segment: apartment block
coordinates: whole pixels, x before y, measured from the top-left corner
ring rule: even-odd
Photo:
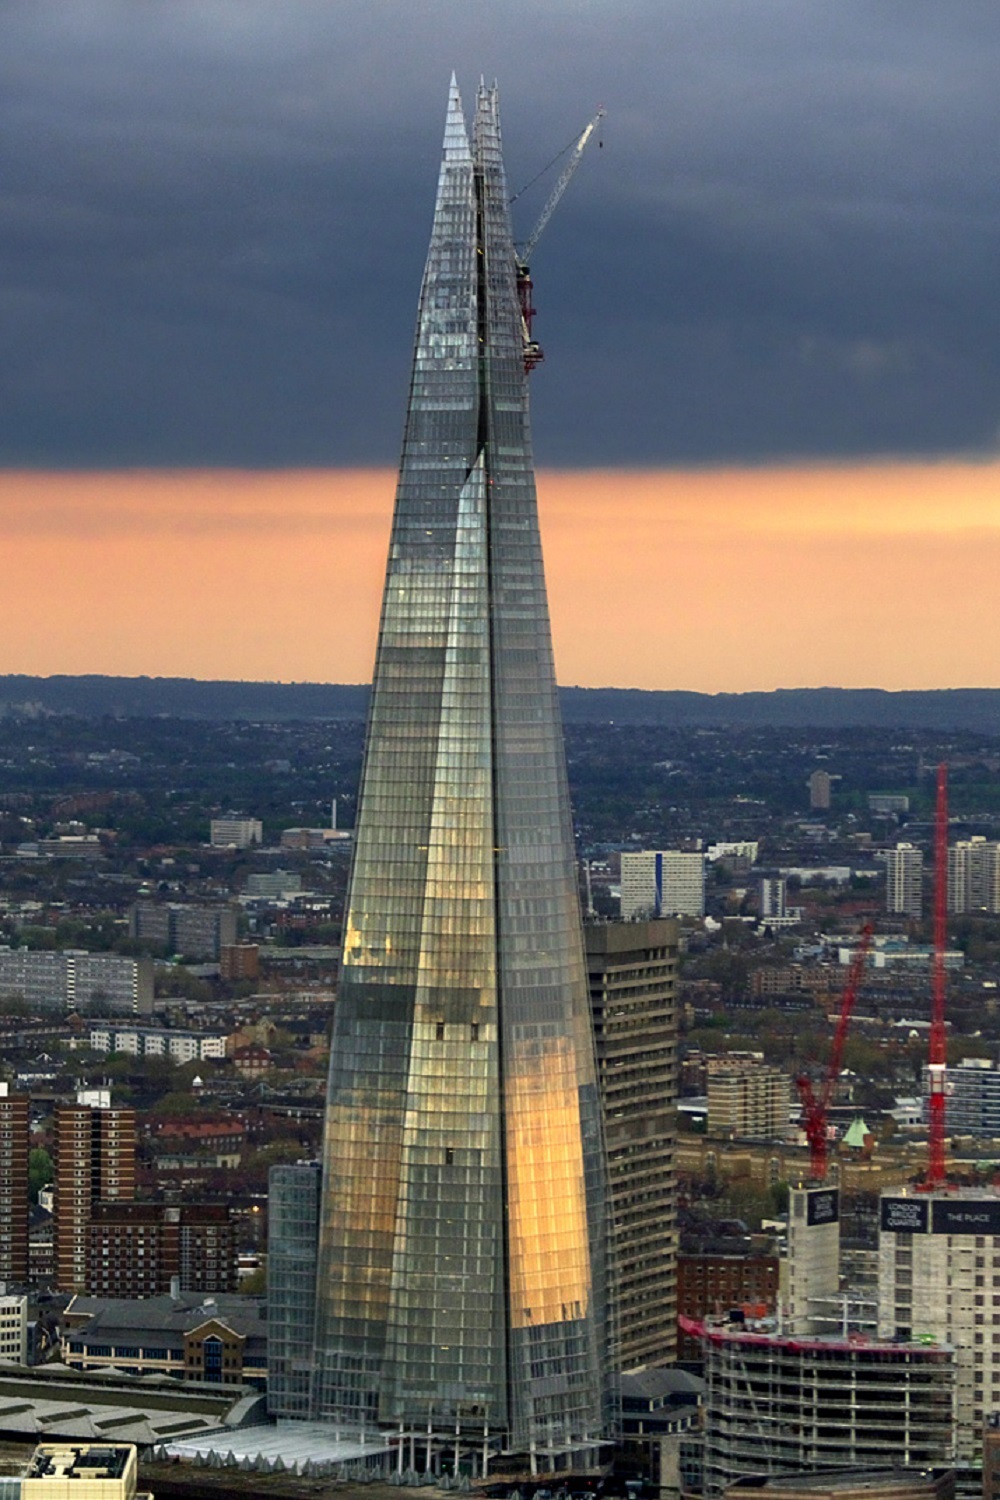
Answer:
[[[91,1296],[140,1298],[168,1292],[175,1280],[182,1291],[196,1293],[232,1293],[238,1289],[236,1229],[229,1206],[124,1202],[94,1203],[88,1230],[89,1268],[86,1291]]]
[[[237,934],[237,917],[235,907],[225,904],[202,905],[191,903],[167,903],[139,902],[132,907],[129,914],[129,933],[136,940],[145,939],[192,960],[219,960],[221,947],[235,943]]]
[[[124,1053],[141,1057],[161,1056],[168,1057],[180,1064],[211,1059],[224,1059],[226,1055],[227,1034],[220,1033],[189,1032],[163,1028],[152,1028],[116,1025],[108,1022],[90,1026],[89,1045],[94,1051]]]
[[[36,1012],[64,1012],[126,1014],[151,1014],[153,1001],[153,961],[105,953],[93,954],[81,950],[37,951],[0,947],[0,997],[22,999]]]
[[[680,916],[703,917],[705,909],[705,857],[701,852],[692,853],[674,850],[660,851],[623,852],[621,856],[621,915],[623,919]]]
[[[63,1291],[85,1292],[89,1283],[90,1226],[96,1203],[130,1202],[135,1197],[136,1173],[136,1117],[133,1109],[112,1106],[107,1091],[95,1090],[78,1094],[76,1104],[58,1104],[55,1114],[55,1167],[54,1200],[56,1286]]]
[[[937,1192],[900,1190],[882,1195],[879,1252],[879,1335],[904,1340],[935,1340],[955,1347],[955,1459],[964,1467],[981,1461],[984,1422],[1000,1405],[1000,1192],[950,1186]]]
[[[751,1137],[782,1140],[789,1131],[790,1079],[776,1067],[754,1059],[718,1057],[707,1061],[707,1128],[711,1134],[725,1134],[736,1138]]]
[[[906,915],[918,918],[922,915],[923,883],[923,852],[909,843],[903,842],[887,852],[886,859],[887,880],[886,891],[886,909],[889,914]]]
[[[607,1149],[612,1242],[617,1268],[617,1319],[620,1367],[626,1371],[673,1361],[676,1350],[676,1172],[677,1024],[676,989],[678,923],[662,919],[643,922],[588,924],[585,929],[590,992]]]
[[[11,1093],[7,1082],[0,1082],[0,1283],[25,1284],[28,1278],[29,1209],[29,1099],[27,1095]]]
[[[959,841],[950,847],[948,853],[948,910],[954,913],[976,913],[995,914],[1000,912],[1000,843],[979,836],[969,840]]]

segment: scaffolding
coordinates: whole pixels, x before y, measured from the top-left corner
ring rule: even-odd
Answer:
[[[684,1329],[702,1338],[705,1351],[705,1495],[717,1496],[742,1476],[787,1475],[826,1469],[853,1470],[907,1466],[930,1467],[954,1461],[954,1351],[950,1346],[876,1342],[864,1336],[795,1338],[745,1331],[731,1324],[717,1329],[682,1318]]]

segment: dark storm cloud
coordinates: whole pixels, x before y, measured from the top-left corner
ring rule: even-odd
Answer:
[[[7,465],[360,464],[394,461],[405,389],[415,299],[432,204],[447,75],[456,67],[469,106],[480,71],[500,78],[511,186],[529,178],[606,102],[605,148],[592,148],[535,257],[539,332],[549,358],[533,380],[539,460],[551,463],[656,463],[993,449],[1000,415],[1000,343],[994,286],[998,239],[996,59],[1000,53],[1000,10],[975,0],[843,0],[835,6],[806,0],[566,0],[393,0],[145,0],[0,4],[0,331],[3,341],[0,460]],[[544,200],[545,183],[516,207],[525,231]]]

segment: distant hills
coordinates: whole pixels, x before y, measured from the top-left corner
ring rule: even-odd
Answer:
[[[715,695],[675,691],[565,687],[560,690],[564,720],[575,724],[606,722],[704,728],[761,727],[840,729],[855,727],[1000,733],[1000,689],[962,689],[892,692],[875,689],[797,689]],[[0,677],[0,713],[70,714],[85,717],[167,717],[225,720],[356,719],[365,717],[369,693],[368,685],[298,684],[144,677],[7,675]]]

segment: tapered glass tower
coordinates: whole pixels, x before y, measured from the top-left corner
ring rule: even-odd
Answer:
[[[500,1435],[515,1446],[577,1448],[606,1430],[608,1414],[603,1151],[566,775],[536,511],[522,330],[495,90],[480,87],[471,140],[453,82],[430,249],[421,291],[413,370],[383,603],[345,929],[326,1114],[317,1296],[315,1411],[344,1425],[448,1423]]]

